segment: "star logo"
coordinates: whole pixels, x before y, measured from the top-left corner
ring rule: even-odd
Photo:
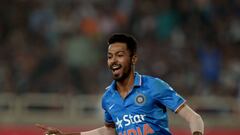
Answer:
[[[119,120],[117,117],[117,123],[116,121],[117,128],[123,128],[122,124],[122,120]]]

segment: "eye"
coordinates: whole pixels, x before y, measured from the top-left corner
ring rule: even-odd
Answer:
[[[110,59],[113,57],[110,55],[108,55],[107,58]]]
[[[123,57],[125,55],[121,54],[116,55],[119,57]]]
[[[125,55],[123,54],[125,53],[121,52],[117,54],[117,57],[123,57]]]

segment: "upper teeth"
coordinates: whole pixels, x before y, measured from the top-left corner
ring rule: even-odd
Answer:
[[[113,64],[112,69],[116,69],[120,67],[119,65],[114,65]]]

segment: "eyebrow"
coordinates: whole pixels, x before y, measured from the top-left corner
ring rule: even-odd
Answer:
[[[115,52],[115,54],[122,53],[120,52],[125,53],[125,51],[124,51],[119,51]],[[108,54],[112,54],[114,53],[108,52]]]

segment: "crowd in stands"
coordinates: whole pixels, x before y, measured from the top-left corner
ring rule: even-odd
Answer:
[[[115,32],[125,32],[134,35],[138,41],[139,45],[139,60],[136,69],[139,73],[151,75],[158,77],[166,81],[180,93],[185,96],[198,95],[226,95],[235,97],[240,94],[240,0],[141,0],[51,0],[47,1],[41,0],[7,0],[0,3],[0,93],[8,92],[16,94],[33,93],[56,93],[73,95],[74,94],[92,94],[103,93],[105,89],[111,82],[111,75],[107,67],[107,39]]]

